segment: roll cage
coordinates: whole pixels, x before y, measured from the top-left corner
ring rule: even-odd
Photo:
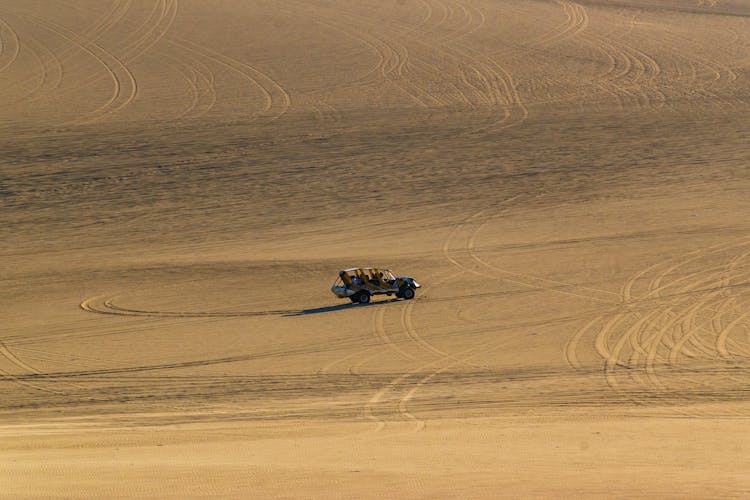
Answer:
[[[397,279],[389,269],[371,268],[353,268],[341,271],[335,285],[341,286],[346,289],[355,290],[355,291],[365,289],[374,292],[394,289]]]
[[[369,302],[370,296],[381,294],[394,295],[399,298],[410,299],[414,297],[414,290],[421,286],[410,277],[395,276],[390,269],[382,268],[366,267],[368,268],[353,268],[342,270],[331,289],[334,294],[340,298],[348,298],[355,302],[365,303]]]

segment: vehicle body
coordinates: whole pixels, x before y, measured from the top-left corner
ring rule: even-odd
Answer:
[[[339,276],[331,289],[338,298],[349,298],[352,302],[365,304],[370,302],[371,296],[381,294],[392,295],[409,300],[414,298],[415,290],[421,286],[411,277],[396,277],[389,269],[379,268],[351,268],[339,271]]]

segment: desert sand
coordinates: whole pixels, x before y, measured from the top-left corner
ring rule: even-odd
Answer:
[[[750,204],[750,3],[744,0],[252,0],[0,0],[0,498],[492,498],[505,497],[710,498],[750,496]],[[329,290],[340,268],[383,265],[422,283],[414,301],[379,296],[368,306],[337,299]]]

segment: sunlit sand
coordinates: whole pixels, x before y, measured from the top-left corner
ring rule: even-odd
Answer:
[[[376,1],[0,0],[0,485],[0,498],[184,498],[208,496],[253,498],[744,497],[750,489],[747,427],[750,356],[750,170],[750,4],[741,1],[393,0]],[[381,295],[365,306],[330,293],[340,270],[353,267],[390,268],[421,283],[412,301]]]

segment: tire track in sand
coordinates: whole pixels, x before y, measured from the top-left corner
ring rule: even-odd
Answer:
[[[54,55],[42,44],[34,37],[30,35],[26,35],[23,42],[24,52],[28,54],[34,59],[39,70],[38,75],[35,71],[34,76],[11,82],[3,89],[6,94],[20,87],[21,89],[21,94],[12,99],[8,99],[6,105],[12,106],[24,103],[29,100],[36,94],[40,92],[48,93],[56,88],[62,78],[62,71],[58,60],[54,60]],[[50,83],[53,77],[49,76],[53,73],[57,74],[56,83]],[[44,57],[41,53],[46,51],[52,57]],[[50,64],[51,60],[58,64]]]
[[[56,23],[45,20],[35,16],[23,14],[23,17],[65,40],[77,46],[97,61],[107,73],[112,84],[112,93],[105,103],[90,112],[84,117],[64,122],[62,126],[79,125],[93,123],[106,116],[120,111],[131,103],[135,99],[138,92],[138,87],[135,77],[129,68],[117,57],[96,43],[85,39],[68,29]]]
[[[604,361],[604,375],[610,387],[618,391],[622,383],[631,383],[642,388],[649,387],[661,394],[660,401],[668,397],[691,402],[662,380],[661,364],[680,370],[683,376],[677,380],[683,392],[686,384],[700,384],[705,366],[678,365],[682,355],[689,359],[698,355],[687,350],[688,344],[702,353],[709,362],[725,361],[731,356],[726,346],[730,333],[740,325],[747,322],[748,311],[742,309],[733,320],[722,326],[721,315],[725,315],[740,293],[748,293],[747,272],[742,265],[750,253],[746,251],[734,256],[724,265],[701,266],[702,261],[713,261],[750,244],[750,240],[742,239],[703,248],[653,264],[634,274],[626,281],[622,288],[623,304],[619,311],[606,312],[594,318],[576,333],[566,346],[566,358],[571,366],[577,369],[582,368],[575,349],[582,337],[597,329],[594,349]],[[711,305],[718,300],[720,305],[708,322],[709,328],[698,323],[697,318],[702,311],[711,310]],[[712,368],[710,373],[723,374],[724,379],[744,384],[743,380],[721,365]],[[636,283],[652,274],[643,296],[637,297],[633,293]],[[634,391],[626,391],[635,404],[648,404],[649,399],[637,398]],[[636,307],[640,303],[651,308],[645,315]],[[701,267],[686,274],[680,270],[697,265]],[[703,341],[704,334],[714,338],[713,343]],[[632,350],[628,359],[624,353],[627,346]]]
[[[445,103],[439,97],[428,92],[406,77],[406,70],[407,64],[420,64],[411,57],[408,47],[399,40],[416,28],[412,26],[406,28],[406,33],[395,30],[384,23],[377,24],[366,16],[340,10],[327,10],[328,18],[324,20],[318,16],[318,22],[329,26],[338,31],[354,36],[366,45],[377,52],[379,60],[375,70],[381,74],[378,80],[389,83],[399,90],[418,106],[427,109]],[[351,30],[356,26],[363,28]],[[315,9],[318,13],[322,11]]]
[[[172,61],[175,71],[181,75],[187,86],[190,97],[190,104],[178,114],[174,119],[193,119],[201,117],[211,111],[216,104],[218,99],[215,84],[215,76],[208,66],[195,57],[190,57],[190,63],[185,62],[184,58],[182,59],[172,56],[163,56]]]
[[[191,119],[200,117],[209,112],[216,105],[217,97],[215,75],[208,65],[201,59],[214,60],[207,57],[202,57],[193,50],[187,47],[181,46],[179,41],[172,40],[169,33],[178,13],[179,5],[178,0],[157,0],[148,17],[142,24],[138,25],[126,19],[121,20],[122,24],[132,28],[126,40],[131,41],[123,46],[123,62],[130,63],[144,56],[156,45],[160,43],[181,50],[179,55],[163,54],[165,58],[171,60],[176,71],[181,75],[187,86],[190,97],[190,104],[173,119],[189,118]],[[70,8],[77,8],[74,4]]]
[[[217,318],[226,317],[237,317],[282,315],[299,313],[299,310],[281,309],[277,310],[255,311],[173,311],[151,310],[129,308],[116,305],[113,301],[116,296],[108,298],[101,296],[84,299],[79,305],[82,310],[93,313],[106,315],[127,316],[166,317],[180,317],[184,318],[199,317]]]
[[[500,214],[488,217],[478,226],[467,240],[465,245],[468,253],[471,258],[485,268],[496,272],[500,272],[503,280],[541,290],[552,291],[604,303],[616,303],[613,298],[603,298],[607,296],[611,296],[620,297],[617,293],[581,285],[532,275],[509,270],[495,265],[488,262],[479,256],[475,247],[475,242],[478,234],[491,220],[500,216]],[[596,295],[587,295],[565,291],[564,289],[572,288],[578,291],[592,292]],[[475,215],[481,215],[484,211],[480,211]],[[513,277],[513,279],[506,279],[507,275]]]
[[[490,107],[500,107],[502,116],[492,118],[489,122],[474,128],[469,133],[484,133],[501,130],[522,124],[528,117],[529,112],[521,96],[513,77],[507,68],[490,55],[484,53],[465,43],[460,43],[460,39],[477,30],[486,23],[485,15],[481,10],[469,4],[460,4],[462,10],[469,19],[464,28],[456,34],[438,40],[437,46],[444,55],[471,69],[468,73],[462,69],[462,79],[471,89],[478,90],[484,87],[484,95]],[[472,84],[467,78],[473,73],[478,79],[477,84]],[[467,28],[473,24],[474,28]]]
[[[116,55],[96,42],[99,37],[117,23],[132,24],[123,19],[130,5],[130,1],[123,3],[117,3],[115,8],[92,30],[83,34],[78,34],[59,25],[33,16],[28,16],[32,21],[72,43],[94,58],[103,66],[113,82],[113,93],[109,100],[94,110],[79,118],[63,122],[62,126],[82,125],[95,123],[120,112],[134,101],[138,93],[138,85],[134,75],[128,65],[143,55],[164,38],[176,19],[178,4],[177,0],[158,0],[144,23],[135,27],[120,43],[118,49],[122,55]],[[77,87],[90,86],[101,80],[99,76],[91,76]]]
[[[147,52],[155,45],[164,38],[174,22],[177,14],[178,4],[177,0],[157,0],[145,21],[129,33],[119,44],[120,56],[115,56],[113,52],[109,52],[126,70],[132,91],[130,96],[121,104],[112,108],[95,112],[93,117],[85,118],[66,123],[66,125],[78,125],[95,123],[120,111],[135,100],[138,89],[137,83],[129,65]],[[124,25],[130,24],[125,20]],[[95,83],[96,79],[89,82]]]
[[[20,53],[21,43],[18,34],[12,26],[1,17],[0,18],[0,73],[1,73],[10,67],[17,59]]]
[[[418,345],[422,350],[438,356],[438,358],[400,375],[378,390],[373,395],[365,404],[362,413],[376,424],[376,431],[384,430],[386,423],[375,415],[374,409],[379,406],[386,395],[395,391],[411,378],[429,368],[430,372],[414,384],[396,403],[396,409],[401,419],[415,422],[418,430],[424,428],[425,423],[408,411],[407,405],[417,392],[439,374],[459,364],[466,364],[470,366],[477,366],[481,369],[487,369],[469,362],[463,355],[484,347],[479,345],[453,354],[445,352],[422,338],[417,332],[412,321],[413,308],[415,303],[413,298],[404,308],[402,312],[402,322],[406,335]],[[440,248],[449,262],[463,270],[467,269],[450,256],[449,249],[451,241],[457,232],[472,220],[479,214],[473,214],[452,227]],[[450,274],[431,285],[436,288],[442,283],[452,278],[455,274]],[[499,205],[509,204],[520,196],[515,196],[502,201]]]
[[[656,79],[661,75],[662,71],[661,65],[652,57],[636,47],[621,40],[622,37],[606,36],[589,33],[585,37],[591,46],[606,55],[610,62],[609,66],[606,71],[597,76],[597,84],[608,93],[616,97],[620,108],[624,109],[623,99],[630,99],[641,109],[652,109],[662,107],[666,102],[666,97],[663,93],[655,84]],[[632,31],[635,25],[634,16],[627,21],[628,31]],[[582,10],[584,7],[575,2],[569,2]]]
[[[663,291],[674,287],[680,283],[686,282],[672,294],[678,296],[692,292],[705,290],[710,294],[712,299],[728,288],[732,278],[743,275],[743,271],[735,271],[736,266],[750,254],[750,252],[746,252],[734,258],[726,265],[697,271],[672,280],[666,284],[662,284],[667,276],[692,263],[704,258],[730,250],[746,244],[745,242],[718,245],[690,253],[688,258],[679,260],[656,276],[649,285],[647,297],[653,297],[657,299],[664,298]],[[698,313],[698,309],[683,314],[684,319],[683,324],[689,324]],[[670,305],[666,310],[667,316],[678,316],[672,310],[675,305]],[[670,352],[669,358],[676,360],[678,352]],[[672,318],[667,317],[665,321],[671,321]],[[637,352],[633,359],[637,362]],[[684,300],[676,305],[686,302]],[[691,295],[685,295],[688,299]],[[696,343],[696,347],[701,347]]]
[[[411,361],[415,360],[414,356],[406,352],[397,345],[389,336],[385,328],[384,323],[386,309],[381,307],[374,315],[374,328],[375,334],[379,341],[390,349],[397,353],[406,360]]]
[[[376,432],[383,430],[386,426],[386,422],[375,414],[375,409],[380,406],[383,399],[388,393],[394,391],[405,381],[410,377],[422,370],[431,367],[444,360],[444,356],[420,366],[414,370],[402,374],[394,378],[386,384],[378,389],[365,403],[362,412],[365,417],[373,422],[376,426]],[[447,249],[455,233],[469,220],[474,216],[470,216],[469,218],[455,225],[449,232],[445,239],[441,248],[447,259],[453,264],[454,262],[448,253]],[[396,410],[401,412],[401,408],[397,403]],[[453,276],[453,274],[441,280],[444,281]],[[407,329],[404,318],[404,328]]]
[[[292,105],[292,99],[290,94],[279,81],[275,79],[267,73],[250,64],[225,55],[206,46],[201,45],[187,39],[178,38],[173,36],[168,38],[169,42],[174,45],[211,61],[230,70],[245,79],[261,92],[265,103],[262,112],[270,114],[270,119],[275,120],[286,114]],[[176,12],[177,6],[177,0],[173,0]]]
[[[35,41],[34,37],[28,36],[31,43],[36,45],[38,50],[33,49],[29,43],[25,44],[30,53],[38,62],[42,70],[42,75],[32,88],[27,88],[29,83],[36,78],[31,77],[14,82],[13,86],[19,86],[26,89],[25,94],[11,103],[17,105],[26,101],[33,102],[45,98],[49,98],[49,93],[58,88],[62,80],[64,64],[70,61],[79,46],[73,43],[68,44],[56,53],[51,50],[39,41]],[[93,25],[79,35],[85,38],[92,38],[100,36],[123,18],[130,7],[131,0],[122,1],[118,0],[107,10],[96,19]],[[58,82],[49,89],[45,89],[45,92],[35,98],[31,99],[34,94],[40,93],[48,78],[49,71],[46,67],[53,67],[58,68],[54,72],[58,73]],[[14,14],[20,19],[24,19],[28,13],[18,13]],[[39,26],[37,20],[25,18],[27,22]],[[42,57],[39,52],[45,52],[49,53],[49,58]],[[50,30],[41,26],[46,31]]]
[[[683,321],[682,329],[683,335],[676,343],[669,355],[669,361],[671,365],[676,365],[678,361],[678,356],[682,354],[685,350],[685,345],[690,342],[705,353],[710,355],[710,351],[707,346],[700,343],[700,339],[696,334],[698,330],[705,331],[710,334],[712,330],[705,330],[705,327],[700,329],[696,323],[698,311],[695,311]],[[721,302],[719,308],[714,310],[714,314],[710,319],[709,324],[714,333],[719,331],[716,342],[716,349],[721,354],[720,341],[723,331],[721,317],[727,312],[726,310],[733,304],[737,302],[736,297],[729,294],[727,298]],[[725,268],[718,287],[723,291],[728,290],[733,276],[742,276],[741,272],[738,274],[735,270],[739,264],[749,256],[750,252],[745,252],[731,260]],[[733,271],[734,275],[730,275]]]
[[[33,37],[27,36],[26,46],[37,61],[41,69],[41,76],[38,82],[22,96],[11,103],[17,105],[21,103],[25,105],[38,101],[53,94],[60,86],[63,80],[64,71],[61,59],[46,46]]]
[[[22,379],[20,374],[13,374],[3,369],[0,369],[0,377],[7,379],[20,385],[44,392],[61,395],[66,395],[66,393],[51,389],[35,383],[30,382]],[[28,371],[33,375],[39,375],[40,373],[34,368],[22,361],[9,350],[1,340],[0,343],[0,355],[1,355],[13,364],[23,369]]]
[[[720,251],[733,247],[736,243],[713,245],[707,249],[700,249],[681,256],[673,257],[650,265],[635,273],[628,278],[621,288],[622,304],[629,307],[634,311],[637,304],[650,301],[659,300],[659,293],[666,288],[661,284],[665,276],[682,266],[686,265],[702,257],[704,251]],[[599,323],[604,322],[606,317],[614,313],[625,314],[627,312],[617,311],[621,308],[616,308],[601,314],[593,319],[573,335],[565,347],[565,357],[571,367],[578,369],[582,367],[577,357],[576,351],[582,338]],[[655,271],[664,266],[670,266],[652,278],[647,287],[647,293],[640,297],[636,297],[633,290],[637,282],[650,273]],[[604,347],[604,341],[600,341],[598,352],[609,352]],[[635,341],[634,350],[647,354]],[[681,278],[677,282],[687,279],[693,275],[686,278]],[[657,311],[648,313],[653,316]]]
[[[247,81],[262,94],[264,102],[261,113],[266,113],[270,119],[277,119],[286,114],[292,104],[291,96],[279,82],[257,68],[249,64],[227,56],[217,51],[190,41],[170,36],[169,41],[174,45],[191,52],[215,63],[231,71]]]
[[[588,14],[585,8],[575,3],[563,0],[553,0],[562,10],[566,17],[566,21],[548,33],[537,39],[534,39],[526,44],[532,47],[537,47],[544,48],[559,44],[578,35],[589,27],[590,21]]]
[[[474,365],[468,362],[472,358],[471,354],[481,350],[482,355],[492,353],[505,346],[502,342],[490,348],[480,345],[463,350],[450,358],[455,361],[433,371],[420,379],[409,388],[398,401],[397,406],[398,412],[403,420],[410,421],[415,424],[415,431],[420,431],[426,429],[426,421],[418,417],[409,411],[409,402],[413,400],[418,391],[430,383],[430,381],[439,375],[461,364]],[[426,368],[430,367],[444,360],[444,358],[422,366],[409,374],[404,379],[422,372]],[[486,367],[482,369],[489,371]]]
[[[154,9],[148,19],[136,30],[131,33],[131,37],[133,41],[124,47],[125,51],[122,57],[127,63],[131,63],[142,56],[158,43],[163,40],[173,25],[178,13],[178,0],[160,0],[155,5]],[[150,21],[153,16],[155,21]],[[142,35],[137,34],[142,31]],[[155,13],[160,10],[159,14]]]
[[[444,351],[428,341],[420,335],[418,329],[414,326],[413,317],[413,310],[416,304],[421,301],[418,299],[412,299],[402,308],[401,321],[402,330],[407,338],[424,352],[437,356],[442,360],[450,360],[454,361],[456,365],[463,364],[472,367],[484,369],[485,367],[469,363],[451,354]],[[432,284],[432,286],[438,287],[448,279],[443,279]]]
[[[703,298],[683,311],[672,311],[673,307],[666,309],[670,316],[666,317],[662,327],[657,329],[656,333],[646,341],[651,343],[648,353],[644,358],[645,370],[649,383],[659,391],[664,391],[668,388],[660,379],[660,372],[655,371],[655,361],[669,363],[678,346],[673,345],[668,359],[664,356],[659,356],[659,350],[662,345],[669,349],[669,343],[679,343],[678,332],[686,332],[685,328],[676,328],[676,324],[681,320],[681,325],[688,325],[687,332],[692,333],[697,333],[697,329],[690,323],[698,311],[706,309],[706,305],[723,292],[729,290],[728,285],[733,275],[726,275],[743,256],[739,256],[731,261],[725,268],[716,271],[706,270],[711,273],[683,286],[682,291],[697,291],[703,293]],[[701,375],[701,369],[694,369],[688,366],[684,370],[697,375]],[[745,383],[727,372],[725,378]],[[711,359],[716,360],[714,353],[704,349]],[[638,353],[633,354],[634,363],[638,362]],[[690,403],[689,399],[678,396],[676,397]],[[743,272],[733,274],[735,275],[744,276]],[[712,255],[708,251],[704,256]],[[726,372],[720,366],[718,370]],[[706,330],[710,334],[716,333]]]

